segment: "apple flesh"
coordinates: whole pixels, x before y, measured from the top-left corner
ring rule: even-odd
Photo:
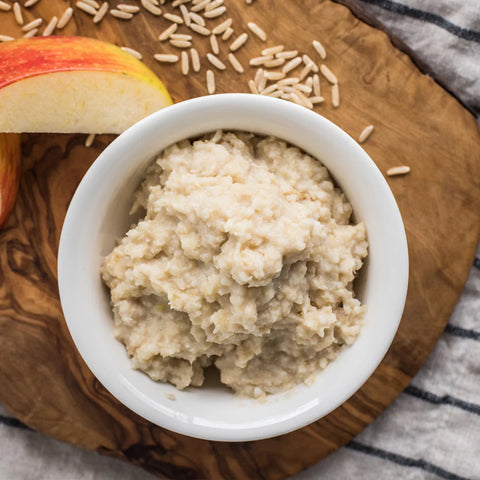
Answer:
[[[11,133],[7,134],[0,133],[0,228],[2,227],[14,205],[20,178],[21,154],[20,135]]]
[[[53,36],[17,40],[0,44],[0,132],[108,133],[120,133],[142,118],[172,103],[169,94],[157,76],[140,61],[112,44],[85,37],[71,37]]]

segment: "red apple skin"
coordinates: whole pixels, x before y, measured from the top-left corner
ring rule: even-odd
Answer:
[[[98,71],[109,71],[132,76],[150,84],[163,92],[166,98],[170,99],[169,95],[161,81],[148,67],[128,53],[112,44],[87,37],[69,36],[50,36],[21,39],[0,44],[0,88],[29,77],[56,72],[77,70]]]
[[[0,133],[0,230],[4,224],[14,205],[18,189],[20,179],[21,159],[21,150],[20,135],[12,133]]]

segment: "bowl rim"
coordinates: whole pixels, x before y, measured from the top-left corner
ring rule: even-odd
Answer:
[[[255,95],[237,93],[198,97],[175,104],[150,115],[129,128],[104,149],[86,173],[76,190],[67,212],[61,234],[58,253],[58,282],[61,303],[68,329],[76,347],[85,362],[94,375],[114,397],[134,412],[155,424],[181,434],[203,439],[222,441],[247,441],[263,439],[281,435],[305,426],[323,417],[345,402],[364,384],[381,362],[392,342],[401,319],[406,298],[408,283],[408,247],[404,226],[398,206],[384,177],[373,161],[357,142],[339,127],[321,115],[305,108],[279,99]],[[78,322],[72,320],[74,316],[71,287],[75,275],[69,270],[68,259],[72,252],[72,242],[77,228],[76,221],[83,204],[88,198],[90,185],[98,175],[105,175],[117,155],[132,144],[152,134],[154,127],[168,121],[170,117],[188,117],[192,111],[213,108],[226,105],[241,106],[257,113],[264,108],[271,108],[284,111],[289,110],[330,131],[356,155],[363,168],[373,177],[384,198],[386,204],[393,214],[392,224],[396,235],[398,257],[393,259],[394,267],[398,269],[398,294],[396,304],[392,308],[394,320],[391,322],[388,334],[383,341],[375,359],[369,362],[357,382],[346,389],[342,400],[331,403],[320,415],[313,408],[294,417],[282,420],[275,424],[263,425],[235,430],[223,429],[208,425],[197,425],[182,421],[151,408],[147,401],[143,406],[132,399],[130,390],[121,384],[104,368],[98,364],[95,352],[87,347]]]

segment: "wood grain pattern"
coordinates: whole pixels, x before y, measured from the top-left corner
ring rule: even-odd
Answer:
[[[56,281],[56,254],[64,215],[75,188],[90,164],[113,137],[99,136],[90,150],[83,146],[84,136],[54,135],[24,135],[23,140],[23,175],[16,207],[0,236],[0,401],[21,420],[33,428],[64,441],[129,461],[168,479],[283,479],[304,469],[339,448],[378,416],[399,394],[426,359],[448,320],[468,273],[480,231],[480,143],[474,118],[433,80],[421,73],[407,55],[395,49],[385,33],[367,26],[343,6],[324,0],[285,1],[262,0],[247,8],[242,2],[230,2],[229,9],[236,23],[253,19],[270,33],[268,45],[279,43],[314,54],[309,43],[318,37],[328,50],[328,64],[341,80],[342,107],[336,110],[328,104],[316,109],[355,137],[371,122],[377,128],[364,147],[382,170],[401,164],[411,165],[412,173],[408,177],[388,179],[403,215],[409,243],[411,262],[410,287],[404,316],[395,340],[381,365],[367,383],[347,402],[322,420],[291,434],[268,440],[235,444],[197,440],[163,430],[134,415],[113,398],[92,375],[75,350],[62,317]],[[160,67],[151,56],[165,48],[153,40],[167,24],[150,15],[136,16],[131,23],[109,18],[95,29],[89,16],[78,11],[64,33],[93,36],[138,49],[144,54],[145,62],[165,81],[175,101],[205,94],[204,72],[186,77],[180,76],[178,66]],[[231,72],[216,76],[218,92],[247,91],[245,77]],[[64,10],[65,2],[53,1],[36,4],[31,16],[41,15],[47,18]],[[260,41],[250,40],[237,56],[244,63],[262,48]],[[6,17],[2,32],[19,34],[15,25]]]

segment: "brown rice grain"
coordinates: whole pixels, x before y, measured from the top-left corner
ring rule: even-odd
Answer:
[[[334,74],[326,65],[322,64],[320,67],[320,71],[325,78],[332,84],[334,84],[338,83],[337,77]]]
[[[204,9],[210,1],[211,0],[204,0],[194,5],[190,10],[194,12],[198,12]]]
[[[162,10],[158,6],[154,4],[152,0],[141,0],[141,3],[145,10],[147,10],[147,11],[155,16],[159,16],[162,14]]]
[[[97,10],[92,6],[88,4],[83,1],[77,1],[76,4],[75,4],[78,9],[92,16],[95,16],[97,12]]]
[[[133,14],[116,9],[111,9],[110,12],[111,15],[116,18],[124,20],[130,20],[132,17],[133,19]]]
[[[205,8],[205,12],[207,12],[213,10],[222,5],[223,5],[224,1],[222,0],[213,0],[208,3]]]
[[[23,34],[23,38],[31,38],[35,36],[39,31],[39,29],[37,28],[36,28],[29,30],[24,36]]]
[[[198,52],[195,48],[192,48],[190,51],[191,55],[192,67],[195,72],[199,72],[201,68],[200,58]]]
[[[286,64],[283,66],[282,71],[285,75],[286,74],[291,71],[298,67],[302,62],[302,61],[301,57],[295,57],[295,58],[291,60]]]
[[[392,176],[403,175],[408,174],[411,170],[412,169],[408,166],[397,166],[389,168],[386,172],[387,176]]]
[[[282,86],[293,85],[297,84],[300,81],[298,77],[289,77],[278,81],[278,86]]]
[[[28,0],[24,3],[24,7],[27,8],[28,8],[34,5],[40,1],[41,0]]]
[[[15,20],[19,25],[23,25],[24,22],[20,4],[17,2],[16,1],[13,5],[13,11]]]
[[[213,53],[217,55],[221,52],[220,51],[217,39],[215,35],[211,35],[210,38],[210,43],[212,50]]]
[[[258,66],[262,65],[266,64],[264,63],[273,59],[273,55],[269,55],[267,56],[255,57],[251,59],[250,58],[249,65],[252,66]]]
[[[86,148],[87,148],[91,147],[94,141],[96,134],[95,134],[92,133],[87,136],[84,144]]]
[[[84,3],[89,5],[96,9],[97,9],[101,6],[95,1],[97,0],[82,0]]]
[[[52,34],[56,27],[58,20],[59,19],[55,16],[53,16],[47,25],[42,34],[42,36],[49,36]]]
[[[289,51],[284,51],[276,53],[275,56],[277,58],[283,58],[286,60],[291,59],[297,56],[298,54],[298,50],[291,50]]]
[[[192,42],[184,40],[174,40],[170,39],[169,42],[171,45],[177,48],[183,49],[185,48],[189,48],[192,46]]]
[[[130,13],[138,13],[140,9],[138,6],[129,4],[118,4],[117,7],[119,10]]]
[[[274,68],[282,65],[285,64],[285,59],[280,58],[276,58],[268,61],[264,64],[266,68]]]
[[[183,20],[185,25],[188,27],[190,26],[191,20],[189,12],[186,6],[182,4],[181,4],[179,8],[182,15]]]
[[[213,28],[212,33],[216,35],[219,35],[225,32],[231,25],[233,21],[231,17],[220,24]]]
[[[154,57],[158,62],[165,63],[176,63],[179,59],[178,55],[170,54],[155,54]]]
[[[109,5],[107,1],[105,1],[101,6],[97,12],[93,19],[93,23],[96,24],[98,24],[105,16],[108,11],[109,7]]]
[[[267,80],[271,80],[275,81],[280,80],[286,77],[285,73],[281,72],[265,72],[265,74],[264,75]]]
[[[177,30],[178,26],[178,25],[174,23],[174,24],[171,25],[160,34],[158,38],[160,42],[161,41],[164,41],[170,38],[173,33]]]
[[[15,38],[10,36],[4,35],[0,35],[0,42],[6,42],[15,40]]]
[[[263,95],[268,95],[272,93],[278,89],[278,84],[275,83],[263,89],[260,93]]]
[[[63,29],[68,23],[71,19],[73,15],[73,8],[69,7],[68,7],[60,17],[58,22],[57,25],[57,29]]]
[[[321,94],[320,79],[318,74],[314,74],[313,77],[313,91],[315,95],[316,96],[320,96]]]
[[[27,32],[32,29],[36,28],[42,24],[43,20],[42,18],[36,18],[27,24],[22,27],[22,31]]]
[[[137,51],[131,48],[127,47],[120,47],[122,50],[131,55],[139,60],[142,60],[142,55]]]
[[[3,1],[0,1],[0,11],[10,11],[11,9],[11,5]]]
[[[262,41],[266,41],[267,37],[267,36],[264,30],[259,27],[256,23],[252,22],[248,22],[247,25],[250,30]]]
[[[252,94],[259,94],[259,93],[254,81],[249,79],[248,86]]]
[[[177,40],[192,41],[192,36],[187,34],[174,34],[176,33],[172,34],[171,33],[170,38],[173,40]]]
[[[181,70],[183,75],[186,76],[188,75],[189,71],[189,61],[187,52],[183,51],[181,53]]]
[[[225,41],[229,40],[231,36],[232,36],[234,32],[233,28],[229,27],[228,27],[222,35],[221,38]]]
[[[327,55],[326,56],[326,51],[324,47],[318,40],[314,40],[312,43],[313,46],[316,51],[322,60],[325,60]]]
[[[164,13],[163,16],[165,19],[178,24],[183,24],[183,21],[182,17],[179,16],[174,14],[168,13]]]
[[[195,32],[202,35],[207,36],[209,36],[211,33],[209,29],[195,23],[191,23],[190,27],[189,28]]]
[[[248,38],[248,34],[247,33],[243,33],[237,37],[230,45],[229,48],[232,52],[236,51],[240,48],[247,42]]]
[[[374,129],[374,127],[373,125],[369,125],[363,129],[359,136],[358,141],[359,143],[363,143],[369,138],[372,133]]]
[[[283,51],[284,50],[284,46],[282,45],[279,45],[271,47],[265,49],[261,51],[261,55],[264,56],[270,55],[274,55]]]
[[[332,85],[331,93],[332,97],[332,104],[334,108],[338,108],[340,105],[340,98],[339,87],[338,83],[334,83],[336,84]]]
[[[215,79],[214,72],[211,70],[207,70],[206,74],[206,78],[207,90],[208,94],[214,94],[216,90]]]
[[[207,58],[211,64],[220,70],[225,70],[226,66],[225,65],[219,58],[214,55],[210,53],[207,53]]]
[[[206,23],[202,16],[198,14],[193,12],[189,12],[189,14],[191,21],[195,22],[195,23],[204,27],[206,24]]]
[[[325,101],[324,97],[320,96],[313,96],[309,97],[309,99],[312,104],[323,103]]]

